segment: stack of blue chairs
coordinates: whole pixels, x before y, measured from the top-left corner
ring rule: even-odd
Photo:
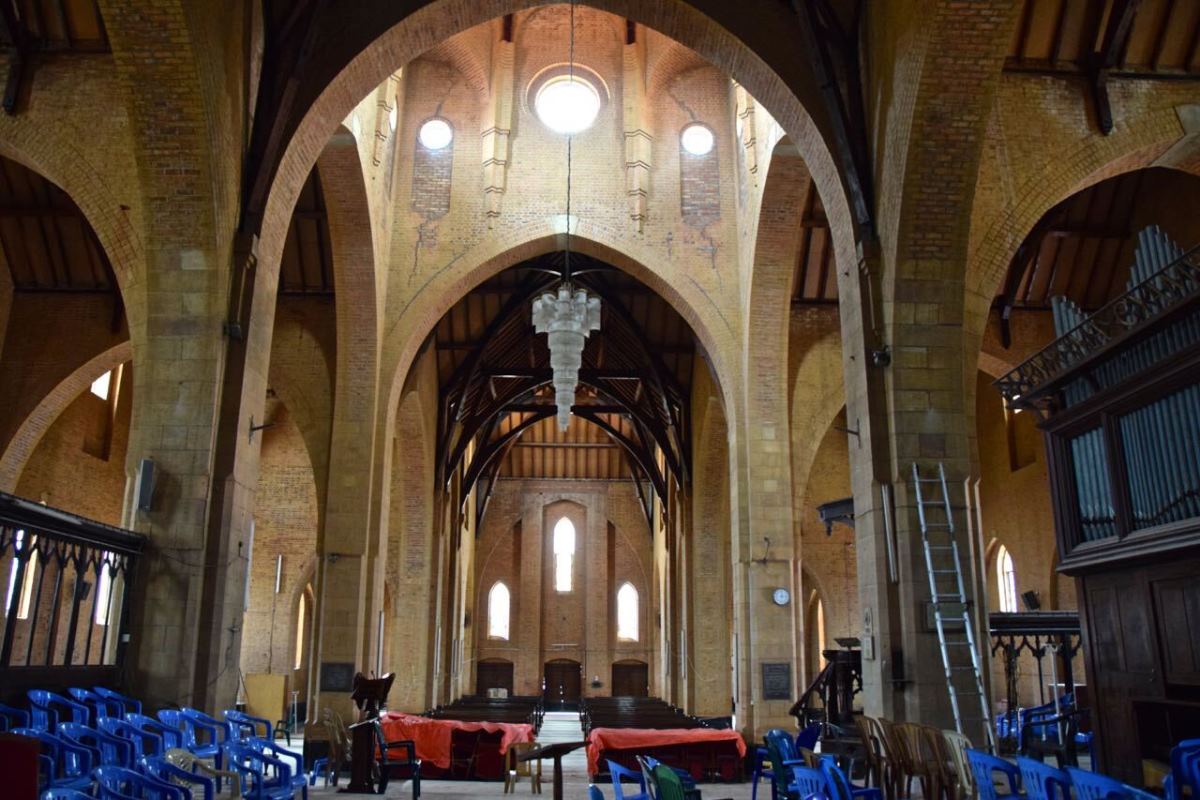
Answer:
[[[302,756],[275,744],[270,722],[230,709],[219,719],[192,708],[160,710],[155,716],[144,715],[141,702],[106,688],[70,688],[65,695],[39,689],[28,691],[28,710],[0,704],[0,730],[37,739],[42,747],[39,757],[39,784],[42,788],[41,800],[215,800],[222,790],[221,777],[189,771],[166,759],[169,750],[181,749],[221,770],[236,773],[243,797],[253,800],[307,800],[307,782]]]
[[[980,800],[997,800],[1019,797],[1022,784],[1026,800],[1137,800],[1157,800],[1156,796],[1102,774],[1069,766],[1064,769],[1054,768],[1035,760],[1018,756],[1016,764],[980,751],[968,749],[967,753],[976,782]],[[1200,740],[1189,740],[1181,743],[1172,752],[1172,772],[1165,787],[1167,800],[1180,800],[1173,793],[1188,785],[1195,797],[1200,784]],[[997,791],[994,778],[998,775],[1007,779],[1008,791],[1002,795]]]

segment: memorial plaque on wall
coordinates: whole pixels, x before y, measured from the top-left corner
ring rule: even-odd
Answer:
[[[353,680],[356,672],[355,665],[351,662],[323,662],[321,666],[320,679],[320,690],[334,692],[351,692],[353,688]]]
[[[764,700],[790,700],[792,696],[791,662],[763,662],[761,666],[762,670],[762,694]]]

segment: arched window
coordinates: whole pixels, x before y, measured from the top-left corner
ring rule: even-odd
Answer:
[[[575,552],[575,528],[569,519],[563,517],[556,523],[553,533],[553,550],[555,558],[555,587],[558,592],[572,592],[573,557]]]
[[[305,590],[301,593],[298,605],[296,636],[296,643],[294,655],[294,671],[302,668],[308,621],[308,586]]]
[[[94,604],[93,617],[95,624],[105,626],[109,624],[110,610],[112,603],[112,592],[113,588],[112,575],[109,568],[111,563],[111,556],[106,551],[98,568],[97,586]]]
[[[999,597],[999,611],[1005,613],[1017,613],[1017,598],[1013,560],[1005,547],[1000,545],[996,560]]]
[[[21,583],[20,592],[17,592],[17,578],[19,570],[18,553],[36,545],[36,540],[32,537],[26,543],[26,534],[24,530],[17,530],[15,539],[4,608],[6,616],[13,611],[14,598],[16,602],[16,618],[27,620],[29,616],[35,576],[38,564],[38,553],[35,549],[28,555]]]
[[[489,638],[508,640],[510,636],[510,591],[503,582],[496,582],[488,593],[488,634]]]
[[[631,583],[625,582],[617,592],[617,639],[625,641],[637,641],[639,637],[639,599],[637,590]]]

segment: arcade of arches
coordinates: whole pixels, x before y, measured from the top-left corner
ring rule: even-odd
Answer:
[[[1187,3],[1142,2],[1098,91],[1085,73],[1110,30],[1086,10],[1136,4],[977,0],[834,0],[816,3],[591,0],[574,5],[488,0],[230,2],[69,3],[71,33],[23,21],[42,48],[9,62],[12,108],[0,124],[0,490],[146,535],[148,544],[131,598],[124,679],[152,703],[228,708],[263,676],[274,676],[315,721],[326,706],[349,715],[350,695],[321,677],[326,666],[397,672],[389,707],[416,712],[473,693],[654,694],[700,716],[730,716],[748,737],[795,724],[787,712],[844,636],[862,640],[862,707],[872,714],[953,726],[936,636],[924,621],[928,595],[911,467],[945,468],[967,558],[968,593],[980,609],[1018,611],[1027,592],[1045,609],[1075,609],[1076,579],[1058,573],[1048,466],[1034,414],[1007,408],[991,382],[1055,339],[1049,298],[1064,294],[1091,311],[1125,291],[1137,233],[1153,223],[1186,249],[1200,241],[1198,17]],[[570,425],[556,425],[550,350],[530,319],[532,299],[556,286],[569,258],[573,283],[601,300],[600,327],[587,336]],[[765,699],[762,664],[789,664],[789,699]],[[818,508],[849,497],[854,514],[827,527]],[[1023,698],[1037,697],[1039,676],[1027,655],[1018,673]],[[987,662],[995,709],[1006,699],[999,660]],[[138,476],[146,459],[154,464],[153,495],[143,501]],[[26,589],[8,585],[10,615]]]

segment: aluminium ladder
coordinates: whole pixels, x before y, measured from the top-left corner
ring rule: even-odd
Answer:
[[[913,480],[934,618],[956,730],[961,734],[967,735],[964,729],[978,722],[983,724],[986,749],[994,752],[995,744],[988,698],[984,689],[979,653],[976,647],[973,615],[967,602],[943,463],[938,463],[938,477],[922,478],[918,465],[913,463]],[[960,701],[979,703],[980,716],[964,716]],[[961,619],[962,632],[946,627]],[[930,487],[932,492],[926,492],[923,487]],[[969,659],[962,653],[966,649]]]

